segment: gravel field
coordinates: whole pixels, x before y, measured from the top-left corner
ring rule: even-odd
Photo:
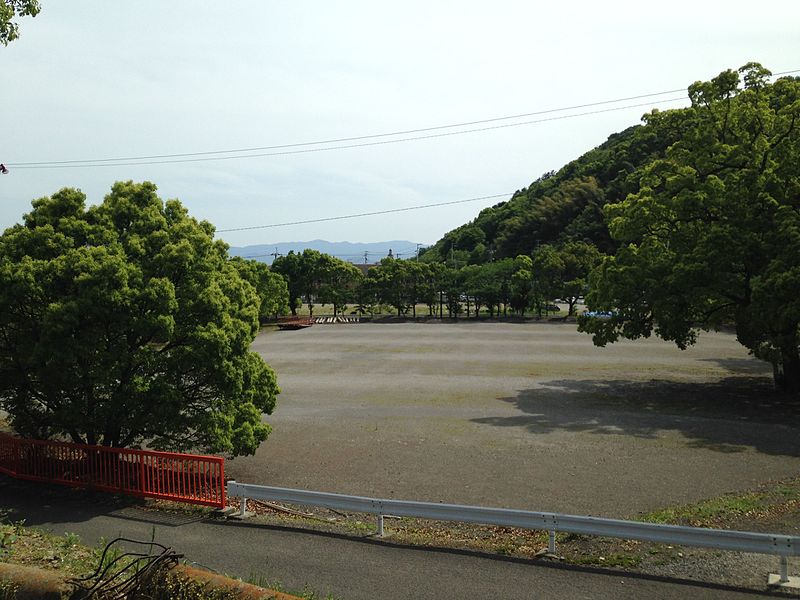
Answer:
[[[752,359],[730,333],[702,333],[698,345],[684,351],[657,339],[622,342],[598,349],[570,323],[461,323],[322,324],[300,331],[264,331],[252,345],[276,370],[282,390],[275,413],[267,418],[275,430],[255,456],[229,461],[228,474],[239,481],[343,493],[620,517],[744,489],[764,481],[795,475],[800,471],[800,424],[795,412],[775,402],[769,365]]]

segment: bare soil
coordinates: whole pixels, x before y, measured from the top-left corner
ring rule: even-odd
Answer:
[[[275,430],[255,456],[229,461],[228,476],[246,482],[371,496],[529,509],[628,518],[669,505],[685,504],[753,487],[765,481],[795,476],[800,470],[800,423],[798,405],[772,391],[770,366],[751,358],[730,333],[703,333],[698,344],[684,351],[657,339],[621,342],[599,349],[571,323],[426,323],[319,325],[300,331],[270,331],[260,334],[252,346],[276,369],[282,390],[276,411],[266,419]]]

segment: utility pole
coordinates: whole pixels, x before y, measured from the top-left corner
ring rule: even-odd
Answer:
[[[273,263],[279,256],[283,256],[277,251],[277,247],[276,246],[274,252],[268,255],[273,257]]]
[[[423,244],[417,243],[416,246],[416,260],[418,263],[419,259],[420,249],[422,245]]]

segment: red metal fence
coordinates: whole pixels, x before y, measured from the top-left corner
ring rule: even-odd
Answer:
[[[23,479],[63,484],[78,487],[85,487],[118,493],[224,508],[226,504],[224,468],[224,459],[220,457],[84,445],[61,442],[24,439],[0,433],[0,472]]]

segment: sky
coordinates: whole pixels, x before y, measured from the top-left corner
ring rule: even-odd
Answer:
[[[429,244],[550,170],[555,170],[606,140],[609,135],[638,123],[645,111],[686,106],[685,91],[538,115],[532,113],[676,90],[755,60],[775,72],[800,69],[800,1],[617,2],[377,2],[241,1],[230,3],[189,0],[120,2],[42,0],[42,12],[35,18],[19,18],[21,38],[0,49],[0,160],[10,171],[0,177],[0,230],[19,222],[33,200],[69,186],[82,189],[91,204],[99,203],[116,180],[153,181],[162,198],[179,198],[194,216],[214,223],[221,238],[235,246],[319,239],[358,242],[404,239]],[[117,165],[23,169],[19,163],[107,159],[283,146],[444,126],[525,114],[530,116],[460,127],[334,143],[183,158],[226,158],[221,160]],[[485,199],[418,210],[277,227],[263,226],[475,199]],[[440,136],[501,125],[512,126]]]

